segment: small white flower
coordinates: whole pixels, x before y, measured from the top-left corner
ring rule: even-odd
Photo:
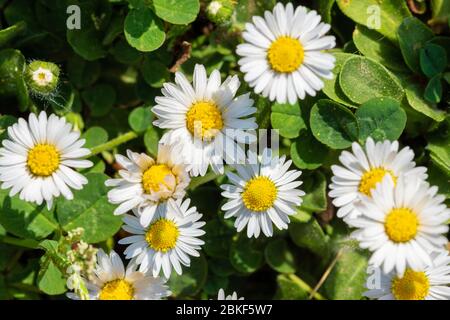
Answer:
[[[373,254],[368,262],[376,267],[383,266],[383,272],[388,273],[395,268],[398,274],[402,275],[407,267],[417,271],[427,265],[433,265],[429,254],[433,251],[443,250],[448,241],[444,235],[449,229],[446,223],[450,216],[450,211],[444,203],[445,197],[437,194],[437,187],[429,187],[429,184],[416,177],[399,177],[395,185],[390,175],[387,175],[372,192],[371,197],[366,197],[357,205],[362,215],[352,220],[351,225],[359,229],[352,233],[352,237],[360,242],[360,247],[370,250]]]
[[[50,70],[39,67],[38,69],[32,72],[32,78],[35,83],[40,86],[46,86],[50,84],[53,80],[54,77],[52,72]]]
[[[242,297],[238,298],[236,291],[235,293],[234,291],[232,295],[229,295],[225,296],[225,293],[223,289],[221,288],[218,293],[218,297],[217,300],[244,300],[244,298]]]
[[[123,214],[131,210],[135,210],[140,218],[143,226],[147,226],[149,222],[153,219],[158,203],[173,199],[179,199],[184,197],[186,188],[189,184],[190,178],[186,169],[182,162],[179,148],[162,144],[159,144],[158,155],[156,160],[143,153],[139,154],[128,150],[127,153],[128,157],[120,155],[116,155],[116,160],[124,169],[119,171],[120,178],[107,180],[105,185],[115,187],[108,192],[108,198],[111,203],[120,205],[115,209],[114,214],[117,215]]]
[[[366,141],[364,150],[356,141],[352,145],[352,153],[348,151],[343,151],[339,158],[343,166],[333,165],[331,168],[333,172],[333,176],[331,180],[329,196],[335,198],[332,204],[339,208],[337,212],[337,217],[345,217],[347,222],[361,214],[355,208],[355,204],[360,201],[362,196],[370,196],[371,192],[376,186],[386,175],[390,175],[395,182],[401,176],[416,176],[422,179],[426,179],[426,167],[416,167],[414,160],[414,153],[409,147],[405,147],[399,151],[399,145],[398,141],[391,142],[387,140],[383,142],[375,142],[369,137]]]
[[[182,270],[181,265],[190,266],[190,256],[198,257],[200,248],[205,242],[197,238],[205,234],[201,228],[206,224],[201,219],[202,215],[197,212],[195,207],[188,208],[191,200],[187,199],[183,201],[180,199],[176,201],[171,201],[160,204],[157,208],[153,218],[148,227],[143,227],[135,216],[129,215],[125,215],[123,220],[125,224],[122,229],[134,235],[119,240],[119,243],[129,245],[124,252],[127,259],[133,258],[140,266],[139,270],[152,272],[154,276],[158,276],[162,270],[165,277],[170,278],[172,267],[178,275],[182,275]]]
[[[3,140],[3,148],[0,148],[0,173],[1,189],[10,189],[10,197],[18,194],[21,199],[29,202],[33,202],[39,205],[46,201],[47,207],[51,208],[54,198],[61,195],[70,200],[74,198],[70,188],[80,190],[88,182],[86,178],[71,168],[87,168],[92,166],[92,161],[79,159],[90,154],[90,150],[82,147],[85,143],[85,139],[79,139],[80,133],[72,130],[72,125],[65,120],[52,114],[47,118],[46,112],[42,111],[37,118],[32,112],[29,116],[28,122],[21,117],[16,124],[8,128],[8,138]]]
[[[230,172],[227,173],[228,178],[232,184],[227,184],[221,185],[223,196],[230,199],[222,208],[225,212],[225,218],[236,216],[235,226],[240,233],[247,225],[247,236],[257,238],[261,230],[265,235],[269,237],[273,235],[273,231],[272,222],[280,230],[288,228],[289,216],[295,214],[295,208],[300,205],[302,201],[301,197],[306,193],[297,188],[303,183],[295,180],[301,176],[301,171],[295,170],[288,170],[292,162],[291,160],[287,161],[285,155],[280,158],[276,157],[272,157],[272,151],[266,148],[259,160],[254,153],[249,152],[249,164],[245,165],[235,165],[238,174]]]
[[[89,292],[89,300],[157,300],[172,295],[162,278],[151,276],[136,270],[136,264],[130,263],[125,270],[122,260],[118,254],[113,251],[108,255],[100,249],[97,254],[97,265],[95,271],[95,275],[92,281],[85,280],[86,286]],[[78,296],[72,293],[68,293],[67,296],[72,299],[79,299]]]
[[[251,143],[255,141],[255,135],[244,134],[243,130],[256,129],[257,125],[254,117],[246,118],[256,112],[249,93],[234,98],[240,85],[238,76],[229,77],[221,85],[221,76],[219,70],[214,70],[208,79],[204,65],[196,65],[193,77],[193,87],[182,73],[177,72],[175,76],[175,83],[165,83],[162,92],[163,96],[156,97],[156,105],[152,110],[158,118],[153,125],[170,130],[162,137],[161,142],[171,144],[181,145],[181,153],[193,176],[204,175],[210,163],[215,172],[223,173],[223,161],[238,163],[236,157],[243,156],[243,151],[236,142],[245,143]]]
[[[313,96],[323,88],[324,84],[321,78],[331,79],[333,75],[331,71],[334,67],[335,57],[321,51],[335,47],[335,36],[324,36],[330,29],[331,25],[321,22],[321,17],[315,10],[307,12],[307,8],[302,6],[297,7],[295,11],[291,2],[285,6],[278,2],[272,12],[265,11],[264,17],[254,16],[253,23],[247,23],[243,36],[245,43],[238,46],[236,52],[241,58],[238,62],[242,71],[245,75],[244,79],[254,89],[255,93],[268,97],[272,101],[294,104],[298,98],[304,99],[306,93]]]
[[[421,268],[416,271],[407,268],[403,276],[398,276],[394,271],[387,274],[381,272],[380,287],[371,289],[363,294],[369,298],[381,300],[450,300],[450,258],[446,250],[439,253],[433,253],[432,260],[432,264],[424,268]]]

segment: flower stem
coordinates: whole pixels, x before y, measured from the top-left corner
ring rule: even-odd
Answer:
[[[0,239],[1,242],[12,245],[26,248],[31,249],[38,249],[39,243],[38,241],[31,239],[23,239],[7,236],[2,236]]]
[[[109,150],[114,148],[120,145],[138,137],[138,134],[132,131],[130,131],[115,138],[103,144],[91,148],[91,156],[101,153],[101,152]]]
[[[312,298],[313,297],[317,300],[325,300],[327,299],[320,294],[321,293],[315,292],[314,292],[312,288],[304,281],[296,275],[294,274],[289,274],[288,276],[290,280],[297,284],[300,287],[304,290],[312,294]]]

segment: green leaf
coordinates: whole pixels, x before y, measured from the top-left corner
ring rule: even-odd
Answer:
[[[110,51],[110,52],[118,62],[125,64],[133,64],[137,62],[138,62],[141,57],[141,52],[130,46],[124,39],[120,39],[120,41],[116,42],[114,46]]]
[[[244,29],[246,23],[250,21],[253,16],[263,16],[266,9],[271,11],[277,2],[276,0],[266,0],[262,1],[258,0],[239,0],[236,5],[235,12],[236,14],[232,16],[233,25],[239,29]]]
[[[326,191],[327,183],[325,175],[319,171],[315,171],[312,175],[304,179],[304,183],[302,187],[306,194],[303,199],[300,209],[305,211],[319,213],[325,211],[327,208],[327,198]]]
[[[151,59],[147,57],[141,67],[141,72],[144,79],[146,83],[152,87],[157,88],[161,88],[166,81],[169,77],[169,72],[166,66],[161,62],[153,58]]]
[[[10,197],[9,194],[9,190],[0,190],[0,201],[2,210],[0,212],[0,222],[7,231],[19,237],[25,238],[40,239],[44,238],[51,234],[58,226],[51,213],[49,212],[41,206],[39,207],[18,198],[18,196]]]
[[[406,97],[409,104],[413,109],[417,111],[438,122],[444,121],[445,117],[445,111],[438,109],[435,103],[432,103],[424,99],[424,90],[419,83],[410,83],[405,89]]]
[[[82,88],[90,86],[99,78],[100,72],[100,64],[97,62],[90,62],[83,59],[76,55],[69,59],[67,68],[68,76],[72,84],[73,84],[78,88]]]
[[[232,240],[229,257],[231,263],[235,269],[241,273],[248,274],[252,273],[256,271],[264,264],[264,260],[263,251],[261,247],[262,243],[260,239],[247,238],[245,232],[240,234],[237,238]]]
[[[405,72],[409,70],[404,63],[402,55],[399,53],[398,48],[394,44],[381,34],[362,25],[357,25],[353,34],[353,41],[357,48],[363,55],[380,63],[390,69],[396,71]]]
[[[211,257],[220,258],[227,257],[229,253],[231,239],[235,232],[231,229],[226,226],[218,219],[214,219],[207,222],[204,228],[204,230],[206,233],[203,239],[205,241],[205,245],[203,247],[204,251]]]
[[[378,32],[387,37],[391,41],[396,42],[397,38],[396,31],[404,18],[412,16],[404,0],[391,0],[387,1],[371,0],[337,0],[337,3],[342,12],[354,21],[367,27],[373,29],[377,29]]]
[[[311,111],[310,124],[312,132],[316,139],[328,146],[334,149],[344,149],[350,146],[353,141],[357,140],[358,134],[358,125],[355,117],[352,112],[343,106],[330,100],[319,100],[314,106]]]
[[[438,45],[446,50],[447,66],[448,67],[450,67],[450,37],[440,36],[435,36],[435,37],[428,41],[427,44],[434,44]]]
[[[444,71],[447,65],[447,59],[446,52],[444,48],[438,45],[430,43],[427,43],[420,51],[420,63],[421,69],[428,78],[432,78],[440,73]]]
[[[405,112],[401,107],[399,101],[389,98],[375,98],[366,102],[358,108],[355,114],[359,124],[359,140],[362,142],[371,137],[377,141],[389,140],[393,141],[398,139],[402,133],[406,125],[407,116]]]
[[[149,52],[158,49],[163,43],[165,39],[165,35],[162,22],[153,12],[150,8],[144,7],[146,8],[133,9],[129,12],[125,20],[124,29],[126,39],[131,46],[142,52]]]
[[[316,140],[312,134],[309,131],[302,134],[291,144],[290,153],[291,158],[293,162],[298,168],[303,169],[312,170],[320,167],[323,163],[329,151],[328,147]]]
[[[330,24],[331,24],[332,16],[332,10],[334,3],[335,5],[336,0],[319,0],[318,3],[318,10],[321,15],[324,22]]]
[[[97,146],[104,143],[108,141],[108,134],[106,130],[101,127],[96,126],[89,128],[87,131],[83,133],[81,137],[87,140],[84,146],[86,148],[91,148],[95,146]]]
[[[274,299],[287,300],[305,300],[309,297],[309,292],[302,286],[298,282],[294,281],[290,275],[281,274],[277,276],[277,282],[278,286],[276,294]]]
[[[160,134],[159,133],[154,127],[151,127],[145,132],[144,137],[144,143],[146,148],[150,154],[156,157],[158,153],[158,146],[160,138]]]
[[[324,284],[323,288],[326,294],[330,299],[339,300],[358,300],[362,298],[362,294],[366,291],[365,284],[366,281],[367,257],[362,251],[346,250],[340,256],[330,274]]]
[[[434,34],[429,28],[418,19],[414,17],[410,17],[403,20],[397,31],[401,51],[407,66],[415,73],[421,73],[420,66],[420,50],[425,46],[426,42],[433,38]]]
[[[380,64],[370,59],[363,57],[353,57],[345,61],[339,79],[340,86],[347,97],[356,103],[361,104],[372,98],[381,97],[390,97],[400,101],[402,100],[404,94],[404,90],[398,82],[386,68]]]
[[[264,252],[266,261],[271,268],[280,273],[295,273],[296,269],[294,257],[293,253],[289,250],[287,242],[283,238],[279,238],[270,241],[267,245]]]
[[[271,123],[273,129],[278,129],[281,136],[287,138],[296,138],[302,130],[307,129],[307,126],[302,116],[300,107],[298,103],[293,105],[289,104],[282,104],[276,103],[272,106]]]
[[[312,219],[305,223],[291,222],[288,230],[291,238],[296,245],[300,247],[305,248],[318,255],[324,258],[327,258],[329,254],[328,241],[328,237],[324,233],[322,229],[316,219]]]
[[[25,111],[28,107],[29,100],[27,87],[23,76],[26,66],[25,58],[20,51],[13,49],[6,49],[1,51],[0,52],[0,96],[4,95],[7,96],[16,96],[19,103],[20,111]]]
[[[109,85],[105,84],[99,84],[82,91],[82,97],[85,103],[90,107],[91,111],[91,116],[96,117],[100,117],[104,116],[109,113],[116,101],[116,93],[113,87]]]
[[[150,107],[138,107],[133,110],[130,114],[128,118],[128,121],[130,126],[134,131],[139,132],[143,132],[147,130],[151,126],[153,118],[153,115]]]
[[[199,292],[203,287],[205,285],[208,273],[208,265],[204,256],[202,255],[197,258],[191,258],[191,263],[189,268],[184,268],[182,275],[172,276],[167,283],[170,289],[175,297],[182,297],[193,296]]]
[[[97,243],[105,240],[112,236],[118,231],[122,224],[121,217],[113,214],[115,206],[109,203],[106,196],[108,189],[105,185],[105,181],[109,177],[100,173],[89,173],[85,175],[89,183],[81,190],[74,191],[74,200],[67,200],[63,198],[58,198],[56,205],[56,211],[58,220],[63,229],[67,231],[80,227],[84,228],[85,232],[83,238],[87,243]]]
[[[448,138],[443,138],[439,139],[437,138],[433,138],[428,142],[427,148],[430,152],[430,155],[433,162],[438,165],[440,169],[441,169],[450,177],[450,151]]]
[[[442,170],[437,166],[432,164],[432,165],[428,166],[428,170],[427,170],[429,183],[438,187],[438,193],[441,194],[445,195],[447,199],[450,198],[450,192],[449,175],[447,174],[443,174]],[[450,170],[447,170],[447,172],[450,171]]]
[[[425,89],[424,96],[425,100],[426,100],[431,103],[439,103],[441,100],[442,94],[442,90],[441,75],[439,74],[430,79]]]
[[[186,24],[190,23],[194,21],[198,14],[200,9],[200,5],[199,0],[153,0],[153,4],[155,11],[156,15],[162,19],[173,24]]]
[[[26,23],[22,21],[21,21],[7,28],[0,30],[0,47],[4,47],[5,46],[12,40],[22,34],[23,34],[26,29]]]

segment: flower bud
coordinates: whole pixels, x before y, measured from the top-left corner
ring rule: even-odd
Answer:
[[[60,70],[57,65],[53,63],[36,60],[27,65],[25,77],[28,87],[31,91],[33,93],[39,96],[43,96],[43,97],[51,95],[56,91],[58,85]]]
[[[207,5],[206,12],[208,19],[217,24],[223,24],[228,23],[234,11],[236,4],[236,0],[213,0]]]

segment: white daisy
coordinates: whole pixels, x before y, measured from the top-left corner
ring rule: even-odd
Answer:
[[[445,199],[444,195],[437,195],[437,186],[429,187],[429,184],[416,177],[400,177],[394,183],[390,175],[387,175],[372,192],[371,197],[366,197],[357,205],[362,215],[352,220],[352,226],[360,229],[353,232],[352,236],[360,242],[360,247],[369,249],[373,254],[368,262],[376,267],[383,265],[383,272],[388,273],[395,268],[398,274],[402,275],[406,267],[416,270],[432,264],[429,252],[443,250],[448,241],[444,235],[449,229],[446,223],[450,216],[450,211],[444,203]]]
[[[242,297],[238,298],[237,293],[235,292],[232,293],[232,295],[229,295],[225,296],[225,293],[223,289],[221,288],[218,293],[218,297],[217,300],[244,300],[244,298]]]
[[[114,204],[121,204],[113,211],[116,216],[127,212],[134,209],[140,217],[143,226],[147,226],[149,222],[153,219],[158,203],[163,202],[169,199],[180,199],[184,197],[186,188],[189,184],[190,178],[180,156],[180,149],[175,146],[170,146],[159,143],[158,154],[156,161],[144,153],[139,154],[128,150],[127,153],[128,157],[120,155],[116,155],[116,160],[124,169],[119,171],[120,178],[107,180],[105,185],[115,187],[108,192],[108,200]]]
[[[157,115],[158,119],[154,121],[154,125],[169,130],[160,140],[165,143],[181,145],[182,149],[181,153],[193,176],[202,175],[206,173],[209,163],[214,171],[223,173],[223,161],[237,163],[237,157],[243,158],[243,152],[237,143],[251,143],[255,141],[255,135],[242,131],[258,128],[254,117],[245,118],[257,112],[249,93],[234,98],[240,84],[237,76],[229,77],[222,84],[219,70],[214,70],[208,79],[204,65],[196,65],[193,77],[193,87],[182,73],[177,72],[175,76],[175,83],[165,83],[162,92],[163,96],[156,97],[156,106],[151,110]]]
[[[197,212],[195,207],[189,208],[190,199],[180,200],[166,202],[159,205],[156,210],[154,217],[148,227],[142,227],[137,218],[131,215],[125,215],[123,229],[133,235],[120,240],[119,243],[129,245],[124,252],[127,259],[133,258],[140,266],[139,270],[152,272],[154,276],[158,275],[162,269],[165,277],[170,278],[172,266],[178,275],[182,274],[181,264],[188,267],[190,266],[190,256],[198,257],[200,248],[205,242],[197,238],[205,234],[201,228],[206,224],[201,219],[202,215]]]
[[[59,118],[53,114],[48,117],[43,110],[37,118],[32,112],[29,116],[28,122],[20,117],[18,122],[8,128],[8,138],[2,141],[3,146],[0,150],[0,178],[2,190],[11,188],[9,195],[14,197],[17,193],[22,200],[39,204],[46,200],[48,209],[52,208],[53,198],[61,195],[70,200],[74,198],[70,188],[80,190],[88,182],[85,177],[71,168],[87,168],[92,166],[92,161],[79,159],[90,154],[90,150],[82,147],[85,143],[85,139],[79,139],[80,133],[72,130],[72,125],[63,118]]]
[[[387,274],[380,272],[379,288],[372,288],[363,294],[369,298],[383,300],[450,300],[450,258],[447,251],[433,254],[432,261],[432,265],[420,269],[416,271],[407,268],[402,278],[394,272]]]
[[[352,145],[352,153],[348,151],[343,151],[340,156],[339,159],[343,166],[333,165],[331,168],[334,174],[331,180],[329,196],[334,198],[333,205],[339,208],[337,212],[337,217],[346,217],[347,221],[361,214],[353,206],[360,200],[362,196],[370,196],[371,192],[379,182],[381,182],[384,176],[389,175],[396,181],[401,176],[410,176],[415,175],[423,179],[427,177],[425,167],[415,167],[414,157],[414,153],[409,147],[405,147],[399,151],[399,145],[398,141],[391,142],[387,140],[383,142],[375,142],[369,137],[366,141],[364,150],[356,141]]]
[[[304,99],[306,93],[313,96],[323,88],[324,84],[321,78],[331,79],[333,75],[331,71],[334,67],[335,57],[321,51],[335,47],[335,36],[324,36],[330,29],[331,25],[321,22],[321,17],[315,10],[307,12],[307,8],[300,6],[295,9],[290,2],[285,6],[278,2],[272,12],[265,11],[264,17],[254,16],[253,23],[247,23],[243,36],[245,43],[238,45],[236,52],[241,58],[238,62],[242,71],[245,75],[244,79],[254,89],[255,93],[268,97],[271,101],[294,104],[298,98]]]
[[[261,230],[265,235],[269,237],[273,235],[272,221],[279,230],[287,229],[290,221],[289,216],[295,214],[295,208],[300,205],[302,201],[301,197],[306,193],[297,188],[303,183],[295,180],[301,176],[301,171],[295,170],[288,170],[292,162],[291,160],[287,161],[285,156],[280,157],[272,157],[272,151],[269,149],[265,149],[261,157],[257,157],[253,152],[248,153],[248,164],[244,165],[235,165],[238,174],[230,172],[227,173],[228,178],[232,184],[227,184],[221,185],[223,196],[230,199],[221,209],[225,211],[225,218],[236,216],[235,226],[240,233],[247,225],[247,236],[257,238]]]
[[[165,283],[164,279],[146,274],[136,270],[136,264],[130,263],[125,270],[122,260],[117,253],[113,251],[108,255],[101,249],[97,252],[97,263],[95,271],[95,275],[92,281],[84,281],[89,292],[90,300],[157,300],[172,295]],[[78,300],[80,298],[73,293],[66,294],[69,298]]]

